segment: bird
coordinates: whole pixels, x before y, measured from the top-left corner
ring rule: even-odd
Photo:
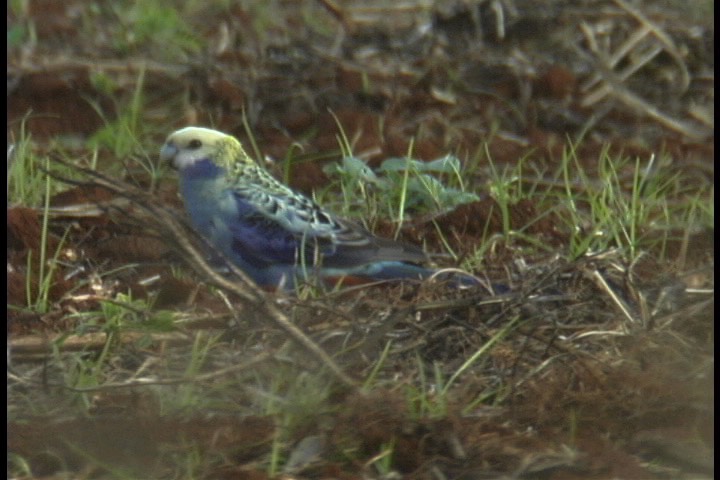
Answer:
[[[337,217],[320,206],[313,200],[280,182],[247,154],[239,140],[231,135],[205,127],[189,126],[171,133],[161,148],[160,157],[179,172],[179,191],[192,226],[210,245],[241,270],[260,287],[270,291],[293,290],[303,283],[317,282],[328,286],[365,284],[378,281],[410,279],[423,280],[437,274],[437,270],[423,266],[429,258],[419,247],[374,235],[360,225]],[[460,276],[459,283],[473,285],[477,280],[469,274]]]

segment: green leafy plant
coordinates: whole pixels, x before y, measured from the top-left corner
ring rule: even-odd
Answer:
[[[366,210],[380,211],[386,216],[399,220],[409,212],[423,213],[448,211],[462,204],[478,200],[479,196],[466,190],[462,182],[460,161],[456,156],[449,155],[429,162],[425,162],[408,158],[388,158],[374,171],[364,162],[355,156],[345,156],[340,163],[327,165],[324,170],[331,178],[338,178],[343,197],[346,211],[354,210],[353,206],[362,206]],[[458,186],[449,186],[450,181],[454,182]],[[369,206],[377,203],[375,207]]]

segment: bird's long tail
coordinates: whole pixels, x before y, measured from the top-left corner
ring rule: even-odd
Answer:
[[[349,271],[339,271],[326,270],[322,277],[334,284],[340,279],[344,285],[356,285],[375,281],[396,280],[417,280],[421,281],[433,278],[441,282],[446,282],[452,286],[462,288],[482,285],[482,281],[469,273],[454,269],[432,269],[404,262],[394,261],[384,261],[369,264],[354,268]]]

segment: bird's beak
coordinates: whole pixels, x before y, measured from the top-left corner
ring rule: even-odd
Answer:
[[[178,152],[177,148],[174,144],[169,142],[164,144],[160,151],[160,157],[161,161],[170,163],[174,167],[173,161]]]

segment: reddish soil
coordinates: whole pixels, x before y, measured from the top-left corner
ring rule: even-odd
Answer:
[[[363,395],[337,383],[307,350],[291,343],[262,306],[208,286],[213,280],[192,270],[178,242],[158,225],[155,207],[180,220],[184,215],[171,172],[157,185],[133,158],[158,157],[139,148],[127,158],[116,158],[109,147],[100,148],[97,169],[135,194],[123,195],[78,170],[65,191],[52,195],[45,256],[54,260],[44,309],[26,307],[45,290],[39,278],[43,216],[42,204],[8,206],[9,453],[27,462],[28,472],[9,460],[8,476],[33,479],[67,473],[78,478],[183,478],[267,478],[278,451],[286,478],[403,478],[539,478],[556,480],[623,478],[713,478],[714,229],[708,226],[664,232],[662,247],[650,241],[636,259],[614,249],[569,259],[568,246],[575,227],[546,200],[565,186],[554,177],[572,138],[578,166],[594,175],[602,152],[644,162],[654,154],[679,176],[683,191],[666,192],[671,206],[698,191],[705,206],[714,199],[713,18],[652,2],[441,2],[434,8],[365,7],[363,2],[276,2],[277,12],[259,28],[259,9],[202,7],[189,22],[204,46],[178,56],[122,36],[122,15],[107,5],[78,1],[29,1],[27,12],[8,11],[8,139],[17,143],[27,131],[35,154],[84,163],[93,155],[86,141],[122,113],[139,87],[143,93],[141,140],[147,148],[159,147],[168,133],[187,124],[212,125],[249,143],[244,116],[270,169],[280,177],[292,152],[291,186],[308,193],[329,185],[323,166],[340,158],[339,124],[357,155],[374,168],[389,157],[405,156],[412,141],[412,158],[430,161],[452,152],[465,163],[466,185],[481,193],[496,170],[527,162],[518,186],[537,189],[536,196],[509,204],[509,229],[523,235],[508,239],[499,202],[487,191],[478,200],[438,214],[418,214],[404,225],[400,237],[439,254],[452,250],[462,261],[487,244],[479,274],[491,287],[467,292],[427,284],[362,287],[305,298],[267,297],[358,382],[369,378],[380,357],[384,363]],[[112,306],[129,301],[151,299],[152,310],[123,310],[121,325],[108,326]],[[489,342],[493,345],[442,394],[444,383]],[[610,68],[602,54],[619,52],[635,34],[638,42]],[[375,233],[392,237],[396,226],[380,218]],[[634,62],[653,49],[660,51],[625,79]],[[622,184],[632,185],[632,170],[619,172]],[[177,312],[183,323],[168,324],[167,311]],[[458,265],[443,255],[435,259],[440,266]],[[35,31],[12,43],[11,32]],[[198,352],[212,335],[218,336],[206,353]],[[99,87],[98,75],[112,80],[110,88]],[[648,224],[645,238],[660,236]]]

